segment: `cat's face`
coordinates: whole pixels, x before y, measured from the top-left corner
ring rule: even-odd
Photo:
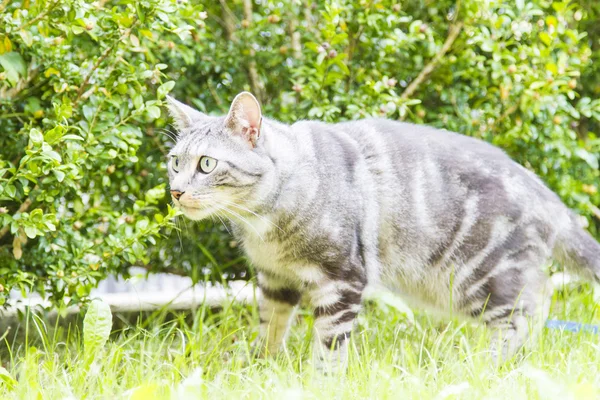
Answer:
[[[181,209],[186,216],[193,220],[200,220],[214,215],[230,219],[245,215],[261,200],[261,186],[268,177],[273,165],[260,149],[259,142],[261,130],[261,119],[260,108],[255,98],[250,93],[242,93],[236,97],[229,113],[226,117],[210,117],[169,98],[171,112],[180,133],[177,142],[168,155],[168,171],[171,193],[174,204]]]

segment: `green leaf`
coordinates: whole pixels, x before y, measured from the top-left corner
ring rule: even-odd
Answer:
[[[17,382],[4,367],[0,366],[0,382],[1,382],[9,388],[9,390],[12,390],[17,383]]]
[[[44,135],[46,142],[50,144],[53,144],[60,140],[64,132],[64,130],[63,126],[59,125],[57,125],[52,129],[46,132]]]
[[[155,106],[151,106],[146,109],[146,110],[150,118],[154,120],[155,119],[159,118],[161,114],[161,111],[159,107]]]
[[[146,203],[154,204],[158,203],[158,201],[164,198],[166,192],[165,190],[165,186],[166,185],[162,184],[157,186],[146,191],[145,198]]]
[[[55,151],[53,150],[47,150],[42,153],[42,154],[60,163],[62,160],[61,156]]]
[[[83,322],[83,334],[84,348],[87,355],[93,358],[105,345],[109,337],[112,327],[112,314],[109,306],[101,300],[95,300],[90,303]]]
[[[20,30],[19,33],[24,43],[30,48],[33,43],[33,39],[32,35],[29,31],[25,30]]]
[[[142,23],[145,23],[146,19],[146,15],[144,10],[140,2],[135,2],[135,6],[138,17]]]
[[[591,153],[586,150],[582,148],[579,148],[575,150],[575,154],[586,162],[590,167],[594,169],[598,169],[599,167],[598,155]]]
[[[550,35],[546,32],[540,32],[538,36],[539,36],[540,40],[547,46],[550,46],[551,42],[552,44],[552,39]]]
[[[149,221],[146,219],[140,219],[136,224],[136,228],[141,231],[141,230],[145,230],[148,226],[149,225]]]
[[[29,134],[29,136],[32,142],[36,144],[42,143],[44,140],[44,138],[42,134],[39,130],[35,129],[32,129]]]
[[[482,42],[480,46],[481,48],[484,52],[493,52],[494,48],[494,42],[491,40],[486,40]]]
[[[5,191],[8,196],[14,198],[16,194],[16,188],[14,185],[10,184],[9,184],[5,187]]]
[[[0,63],[6,72],[6,77],[9,82],[14,86],[18,81],[20,76],[25,77],[27,68],[26,64],[20,54],[15,52],[10,52],[0,55]]]
[[[159,87],[157,91],[157,97],[160,99],[164,98],[173,88],[175,86],[175,82],[173,81],[169,81],[159,86]]]
[[[59,170],[53,170],[53,172],[55,176],[56,177],[58,182],[62,182],[63,181],[65,177],[65,173]]]
[[[30,220],[36,223],[37,223],[41,221],[43,217],[43,212],[41,209],[37,208],[32,211],[31,212],[29,215]]]
[[[93,118],[95,110],[95,107],[84,105],[83,108],[83,114],[86,120],[91,121]]]
[[[28,238],[33,239],[37,236],[37,231],[35,227],[31,226],[27,226],[24,228],[25,234],[26,234]]]
[[[63,142],[65,140],[74,140],[81,141],[85,140],[81,137],[73,134],[69,134],[62,137]]]

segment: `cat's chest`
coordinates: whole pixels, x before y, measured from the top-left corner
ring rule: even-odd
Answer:
[[[275,269],[280,270],[290,263],[289,260],[282,259],[283,245],[278,241],[269,240],[265,241],[251,236],[246,236],[243,241],[246,254],[254,266],[262,270],[270,270]]]
[[[259,220],[248,220],[253,224],[251,229],[249,225],[240,231],[244,250],[254,267],[261,271],[267,272],[285,279],[299,283],[305,284],[318,282],[325,278],[325,274],[321,267],[307,262],[304,258],[299,256],[296,252],[293,240],[280,240],[277,234],[273,230],[278,228],[274,226],[270,220],[257,219]]]

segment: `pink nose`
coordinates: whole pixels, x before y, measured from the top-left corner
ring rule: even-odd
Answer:
[[[179,198],[186,192],[183,192],[176,190],[171,190],[170,192],[173,197],[177,200],[181,199]]]

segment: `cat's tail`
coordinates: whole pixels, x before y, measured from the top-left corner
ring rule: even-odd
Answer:
[[[579,275],[589,280],[594,280],[600,284],[600,245],[589,232],[587,232],[579,221],[573,216],[572,221],[571,228],[564,231],[559,234],[557,245],[554,252],[554,256],[560,261],[564,263]]]

